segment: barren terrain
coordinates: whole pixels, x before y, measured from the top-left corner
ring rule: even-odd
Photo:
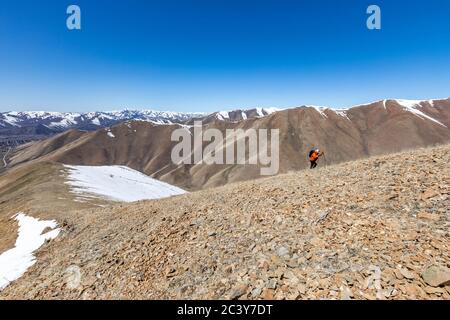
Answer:
[[[446,145],[360,160],[311,170],[307,170],[195,192],[167,199],[126,204],[112,204],[104,208],[87,203],[85,209],[68,204],[67,208],[41,204],[36,208],[31,200],[23,203],[21,210],[36,215],[57,220],[63,229],[59,237],[43,246],[36,255],[38,262],[23,276],[0,293],[1,299],[175,299],[180,298],[201,299],[450,299],[450,146]],[[67,269],[75,267],[81,271],[81,282],[74,287],[67,284]]]

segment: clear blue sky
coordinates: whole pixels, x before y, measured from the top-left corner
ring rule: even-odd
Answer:
[[[450,0],[370,0],[252,1],[238,0],[163,0],[157,1],[113,0],[0,0],[0,111],[17,110],[89,111],[127,108],[148,108],[179,111],[206,111],[261,106],[287,107],[308,104],[342,107],[385,98],[438,98],[450,96]],[[382,31],[371,31],[366,28],[366,7],[376,3],[382,8]],[[80,5],[82,12],[82,31],[69,31],[66,27],[66,7],[71,4]]]

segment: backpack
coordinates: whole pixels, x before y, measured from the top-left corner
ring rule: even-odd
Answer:
[[[320,153],[320,149],[316,148],[315,148],[313,149],[309,152],[308,158],[309,157],[310,158],[311,157],[313,153],[317,151],[318,156]]]

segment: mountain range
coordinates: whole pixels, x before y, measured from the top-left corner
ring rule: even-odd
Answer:
[[[450,99],[414,101],[389,99],[341,110],[323,107],[307,106],[282,110],[268,109],[242,110],[150,119],[133,112],[109,126],[86,129],[75,128],[82,122],[65,122],[59,113],[59,122],[68,124],[45,134],[44,139],[16,145],[6,144],[0,157],[3,161],[0,171],[0,299],[376,299],[450,299],[449,239],[450,167]],[[260,165],[207,165],[203,163],[189,165],[173,163],[171,134],[180,127],[192,134],[199,126],[194,120],[202,120],[202,129],[216,129],[223,133],[228,129],[279,129],[280,175],[260,179]],[[315,145],[326,153],[315,170],[308,170],[308,152]],[[24,115],[36,127],[52,128],[45,112]],[[27,124],[11,121],[12,113],[5,116],[9,128],[32,128]]]
[[[65,131],[69,129],[76,129],[90,131],[111,126],[124,121],[143,121],[158,124],[186,123],[193,119],[219,119],[229,121],[237,121],[257,117],[262,117],[278,110],[274,108],[255,108],[247,110],[243,110],[223,111],[211,113],[202,113],[198,112],[188,113],[164,111],[146,110],[129,110],[102,112],[89,112],[85,113],[67,112],[25,111],[21,112],[13,111],[0,113],[0,137],[7,137],[17,135],[26,135],[30,136],[34,135],[41,138]]]
[[[366,157],[450,142],[450,99],[417,101],[405,100],[385,100],[346,109],[336,110],[331,108],[308,106],[282,110],[255,109],[246,111],[218,112],[200,117],[205,128],[214,128],[224,132],[228,129],[280,129],[280,173],[303,169],[308,166],[307,153],[315,145],[325,151],[325,156],[320,165],[328,165]],[[171,160],[171,152],[175,144],[170,138],[173,131],[181,126],[192,132],[193,117],[185,116],[182,123],[174,123],[175,116],[169,123],[136,120],[121,122],[109,127],[87,132],[76,129],[71,129],[42,141],[24,145],[14,149],[5,160],[6,167],[9,168],[35,161],[49,161],[72,165],[123,165],[144,173],[152,177],[188,190],[194,190],[222,185],[232,182],[252,179],[260,177],[260,167],[256,165],[238,165],[174,164]]]

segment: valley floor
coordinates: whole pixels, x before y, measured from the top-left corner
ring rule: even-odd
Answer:
[[[244,182],[159,200],[76,209],[71,206],[64,213],[64,223],[55,211],[49,217],[57,220],[61,229],[59,236],[45,245],[35,254],[38,262],[22,277],[0,292],[0,299],[300,299],[450,299],[450,145],[361,160],[310,171],[306,170],[254,181]],[[74,281],[73,269],[77,274]]]

